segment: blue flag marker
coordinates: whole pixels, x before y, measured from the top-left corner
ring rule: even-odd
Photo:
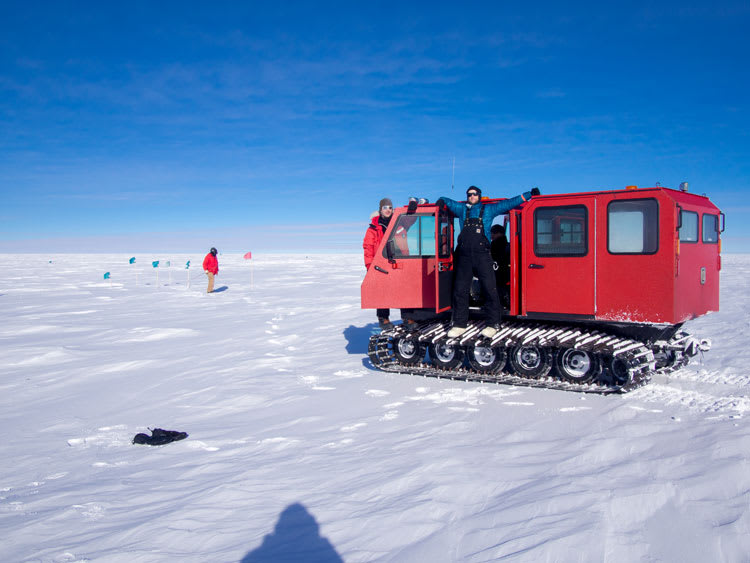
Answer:
[[[129,264],[134,264],[136,262],[136,258],[135,257],[131,257],[129,260]]]
[[[189,269],[190,265],[190,260],[188,260],[186,264],[185,269]]]
[[[153,268],[157,268],[159,265],[159,261],[157,260],[152,262],[152,266]]]
[[[104,273],[103,277],[105,280],[110,279],[110,272],[105,272],[107,273]]]

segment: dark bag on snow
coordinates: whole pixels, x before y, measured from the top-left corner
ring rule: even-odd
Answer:
[[[153,446],[166,444],[172,442],[184,439],[188,437],[188,433],[169,430],[165,430],[160,428],[153,428],[151,437],[144,433],[136,434],[133,440],[133,444],[144,444]]]

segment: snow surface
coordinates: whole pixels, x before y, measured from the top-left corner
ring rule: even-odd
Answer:
[[[359,288],[364,269],[359,255],[258,255],[249,263],[239,255],[221,255],[216,294],[206,294],[199,256],[138,256],[136,265],[128,265],[126,255],[0,255],[0,429],[0,560],[5,561],[401,561],[651,561],[750,561],[750,351],[750,255],[723,256],[722,311],[686,324],[692,334],[713,339],[713,349],[691,365],[628,395],[601,397],[554,391],[446,381],[374,371],[365,354],[375,315],[359,308]],[[150,426],[189,432],[187,440],[158,447],[131,445],[132,437]],[[172,259],[171,272],[161,269],[158,287],[150,261]],[[184,262],[193,260],[189,289]]]

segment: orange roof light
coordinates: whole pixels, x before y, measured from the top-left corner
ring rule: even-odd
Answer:
[[[627,187],[626,185],[626,190],[634,190],[638,189],[636,185],[628,185]]]

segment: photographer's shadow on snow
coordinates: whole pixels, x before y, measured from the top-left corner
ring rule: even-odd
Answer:
[[[282,511],[272,533],[265,536],[261,545],[247,554],[240,563],[281,563],[290,562],[323,563],[343,563],[343,559],[327,539],[320,536],[319,525],[315,519],[301,503],[294,503]]]
[[[346,350],[348,354],[359,355],[368,354],[368,345],[370,337],[376,332],[378,332],[376,323],[371,323],[362,327],[351,325],[344,329],[343,334],[347,341]]]

